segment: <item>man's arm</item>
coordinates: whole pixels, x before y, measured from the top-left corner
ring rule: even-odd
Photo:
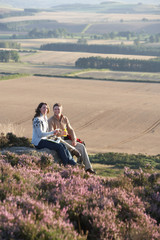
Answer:
[[[71,137],[72,141],[72,145],[75,146],[76,146],[76,140],[77,138],[75,132],[70,123],[68,118],[66,116],[67,125],[66,123],[67,130],[68,132]]]

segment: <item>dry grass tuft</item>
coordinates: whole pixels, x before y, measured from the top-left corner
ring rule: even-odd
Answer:
[[[20,137],[24,136],[24,131],[23,127],[20,126],[12,123],[0,123],[0,133],[4,133],[5,136],[8,132],[11,132],[17,136]]]

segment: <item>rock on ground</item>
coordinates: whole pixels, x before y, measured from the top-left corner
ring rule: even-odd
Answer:
[[[43,153],[52,154],[53,157],[55,162],[61,162],[61,160],[58,155],[56,151],[52,150],[47,149],[49,148],[38,149],[26,147],[7,147],[9,148],[5,148],[0,151],[2,154],[9,151],[9,152],[13,152],[17,154],[33,154],[37,152]]]

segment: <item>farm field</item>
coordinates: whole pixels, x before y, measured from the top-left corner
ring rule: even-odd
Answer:
[[[0,23],[4,24],[5,23],[13,23],[18,25],[22,32],[25,31],[37,28],[42,30],[43,29],[49,29],[47,30],[59,28],[64,29],[71,33],[77,33],[82,34],[80,33],[95,34],[104,34],[112,32],[122,31],[128,31],[140,33],[141,32],[147,32],[151,34],[159,33],[158,28],[159,30],[160,24],[159,22],[160,18],[160,14],[153,14],[151,10],[151,12],[146,11],[146,13],[139,12],[135,13],[128,13],[127,10],[123,9],[124,13],[112,13],[113,9],[108,12],[103,12],[99,13],[95,11],[96,12],[90,12],[86,8],[86,11],[65,11],[60,10],[51,12],[45,11],[46,10],[34,14],[33,16],[13,16],[2,18],[0,19]]]
[[[0,73],[12,73],[29,74],[30,76],[10,80],[0,81],[0,99],[1,103],[0,110],[1,117],[0,124],[2,130],[12,125],[19,134],[31,137],[32,131],[32,119],[35,108],[40,101],[48,102],[51,107],[54,102],[60,102],[64,105],[64,109],[77,133],[78,137],[84,139],[87,145],[87,149],[91,153],[116,151],[117,152],[154,154],[159,154],[159,125],[160,121],[159,104],[160,85],[157,83],[144,83],[128,82],[133,80],[138,81],[160,81],[160,73],[116,72],[106,70],[98,71],[89,69],[86,71],[75,68],[75,61],[79,58],[94,56],[135,59],[143,59],[148,60],[156,57],[151,56],[122,55],[114,54],[102,54],[75,52],[39,51],[41,44],[61,42],[69,42],[76,43],[78,39],[76,33],[73,39],[60,38],[22,39],[10,39],[20,44],[23,52],[19,52],[20,60],[17,64],[12,62],[7,63],[3,62],[0,65]],[[82,12],[68,11],[47,12],[43,11],[31,16],[27,16],[7,17],[0,19],[0,23],[8,23],[19,22],[22,26],[21,32],[26,31],[27,27],[25,28],[26,21],[36,25],[40,21],[44,20],[43,26],[50,20],[54,21],[62,26],[66,24],[72,25],[72,30],[77,30],[77,26],[83,26],[81,34],[92,32],[104,30],[104,33],[112,30],[114,32],[117,26],[121,25],[125,29],[118,29],[126,31],[126,26],[131,30],[131,25],[137,33],[140,28],[148,29],[149,35],[151,30],[157,33],[160,19],[159,14],[146,13],[134,14]],[[122,40],[118,39],[100,40],[87,40],[87,44],[121,44]],[[132,41],[124,39],[123,44],[134,45],[133,38]],[[35,74],[50,75],[50,77],[45,77],[31,76]],[[124,80],[125,82],[111,82],[106,80]],[[141,40],[142,45],[144,40]]]
[[[160,113],[159,109],[160,89],[160,84],[134,83],[109,82],[75,79],[57,78],[35,77],[31,76],[12,80],[0,81],[0,102],[1,100],[0,112],[1,118],[0,123],[3,129],[5,124],[7,129],[7,124],[13,124],[14,128],[20,130],[24,136],[31,137],[32,131],[32,119],[35,107],[42,101],[48,102],[51,107],[54,102],[61,102],[64,107],[64,112],[70,119],[72,125],[75,129],[78,137],[85,140],[89,153],[102,152],[108,152],[112,151],[117,152],[155,154],[159,154],[160,130]]]
[[[150,74],[144,73],[138,73],[130,72],[127,76],[125,72],[118,73],[110,71],[105,72],[99,71],[98,74],[93,70],[88,73],[83,73],[83,71],[79,73],[79,69],[75,69],[75,61],[79,58],[94,56],[118,58],[141,59],[148,60],[156,57],[151,56],[141,56],[131,55],[109,54],[83,53],[77,52],[73,52],[51,51],[36,51],[35,53],[33,52],[19,53],[20,57],[20,63],[14,63],[12,62],[8,63],[4,63],[4,62],[0,64],[0,72],[14,73],[39,74],[52,75],[56,75],[75,74],[82,77],[89,77],[103,79],[101,78],[117,79],[117,77],[125,80],[128,79],[135,79],[135,75],[138,80],[140,79],[145,80],[159,80],[159,74],[155,73]]]
[[[116,58],[120,58],[137,59],[148,60],[156,57],[152,56],[143,56],[131,55],[113,54],[109,54],[91,53],[72,52],[54,51],[39,51],[36,53],[30,53],[24,54],[22,53],[21,57],[21,61],[24,62],[35,63],[39,64],[41,63],[57,65],[68,65],[73,66],[75,65],[75,61],[79,58],[85,58],[93,56],[96,57],[98,56],[106,58],[107,57]]]
[[[110,70],[106,71],[105,69],[101,71],[102,70],[95,70],[95,71],[90,69],[90,70],[76,72],[69,75],[82,78],[86,78],[100,80],[113,81],[111,80],[122,81],[129,81],[150,82],[155,82],[160,83],[160,74],[158,73],[147,73],[133,72],[109,71]]]
[[[77,41],[77,39],[58,38],[57,38],[45,38],[41,39],[22,39],[10,40],[11,42],[15,42],[20,43],[22,49],[32,49],[39,50],[40,46],[43,45],[51,43],[76,43]],[[113,44],[121,44],[121,40],[105,40],[101,39],[103,40],[87,40],[87,43],[90,44]],[[126,45],[132,45],[133,43],[133,41],[125,41],[124,39],[123,43]]]
[[[12,22],[24,21],[31,20],[56,20],[57,22],[64,23],[64,22],[71,23],[77,23],[75,24],[84,23],[92,23],[112,21],[119,21],[122,19],[125,21],[139,21],[145,18],[149,20],[159,20],[160,16],[157,14],[158,15],[152,14],[127,14],[127,12],[124,16],[124,14],[117,13],[119,14],[113,13],[100,13],[80,12],[72,12],[74,11],[68,12],[64,11],[52,12],[48,12],[42,11],[44,12],[37,13],[33,16],[28,16],[12,17],[8,17],[0,20],[1,23]]]
[[[160,145],[160,77],[159,66],[160,36],[160,5],[149,5],[145,3],[127,4],[110,1],[104,2],[98,5],[92,3],[86,4],[86,8],[80,3],[71,5],[67,3],[64,12],[58,9],[64,9],[62,5],[46,10],[32,9],[37,0],[30,4],[28,9],[9,12],[2,10],[0,21],[1,56],[0,69],[0,103],[1,185],[0,193],[1,205],[1,235],[3,239],[65,239],[136,239],[140,240],[159,239],[160,233],[159,225],[160,221],[159,213]],[[41,156],[35,151],[29,155],[4,152],[4,147],[19,145],[28,146],[24,138],[19,140],[14,136],[32,138],[32,120],[37,106],[41,101],[49,103],[50,108],[49,117],[53,114],[52,107],[57,101],[63,105],[63,114],[67,116],[76,133],[77,137],[84,141],[94,170],[96,175],[86,173],[82,166],[63,166],[53,162],[53,158],[43,153]],[[42,44],[53,43],[60,43],[96,44],[120,44],[122,52],[115,46],[110,46],[112,53],[119,52],[123,54],[104,54],[80,52],[47,51],[39,50]],[[111,65],[101,65],[92,59],[91,64],[74,64],[80,58],[88,58],[92,56],[118,58],[118,60],[109,59]],[[26,4],[22,1],[16,1],[6,0],[6,4],[10,2],[20,7]],[[146,54],[156,56],[125,55],[123,53]],[[88,51],[92,45],[86,48],[82,46],[77,51]],[[129,61],[130,59],[149,60],[141,65],[141,61]],[[72,44],[70,51],[77,49],[76,44]],[[126,58],[124,66],[119,58]],[[133,51],[126,51],[132,47],[123,45],[133,45]],[[100,48],[105,52],[104,45]],[[107,69],[97,69],[101,66]],[[88,67],[98,67],[93,69]]]

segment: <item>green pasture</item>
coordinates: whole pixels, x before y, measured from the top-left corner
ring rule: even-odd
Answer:
[[[112,71],[105,69],[100,69],[102,70],[96,69],[87,69],[78,71],[74,72],[70,73],[72,74],[68,74],[65,76],[79,77],[77,78],[89,79],[114,81],[139,82],[145,82],[160,83],[160,73],[140,72],[128,72]]]
[[[8,63],[1,63],[0,66],[0,74],[4,72],[5,73],[9,74],[7,73],[14,74],[12,78],[16,78],[15,72],[16,73],[22,76],[23,74],[32,75],[36,74],[34,75],[49,77],[60,77],[67,78],[80,79],[85,80],[85,79],[89,80],[106,81],[114,81],[135,82],[160,83],[160,73],[155,73],[133,72],[121,72],[117,71],[117,72],[104,69],[101,70],[91,69],[80,70],[70,66],[56,66],[44,64],[34,64],[25,62],[21,62],[17,63],[10,62]],[[8,75],[4,77],[0,77],[0,80],[3,80],[8,79]]]
[[[104,177],[113,177],[122,176],[124,171],[123,169],[114,168],[114,166],[110,165],[105,165],[97,163],[93,163],[92,165],[94,170],[95,170],[97,175]]]
[[[41,58],[37,58],[39,51],[32,52],[34,51],[26,51],[21,50],[19,53],[20,58],[19,62],[7,62],[9,63],[1,62],[0,65],[0,73],[4,72],[8,74],[17,74],[40,75],[48,77],[60,77],[67,78],[96,80],[107,81],[120,81],[133,82],[137,82],[160,83],[160,73],[140,72],[129,72],[115,71],[111,71],[107,69],[79,69],[75,67],[73,61],[73,65],[68,65],[68,59],[66,55],[62,65],[60,61],[56,67],[52,62],[52,57],[50,61],[45,56],[45,59]],[[8,79],[8,76],[4,76],[3,80]],[[13,75],[14,79],[17,75]],[[54,51],[52,55],[55,55]],[[57,59],[58,57],[60,55],[57,55]]]
[[[15,79],[16,78],[17,80],[17,78],[29,76],[29,74],[27,74],[21,73],[23,74],[18,73],[4,74],[6,73],[2,74],[4,73],[0,73],[0,81],[4,80]]]
[[[143,171],[146,171],[151,173],[160,172],[160,155],[151,156],[142,154],[135,154],[119,153],[110,152],[102,154],[101,153],[93,155],[90,155],[90,159],[92,163],[93,167],[98,175],[106,177],[115,177],[122,176],[124,172],[124,168],[127,167],[131,169],[143,169]]]

